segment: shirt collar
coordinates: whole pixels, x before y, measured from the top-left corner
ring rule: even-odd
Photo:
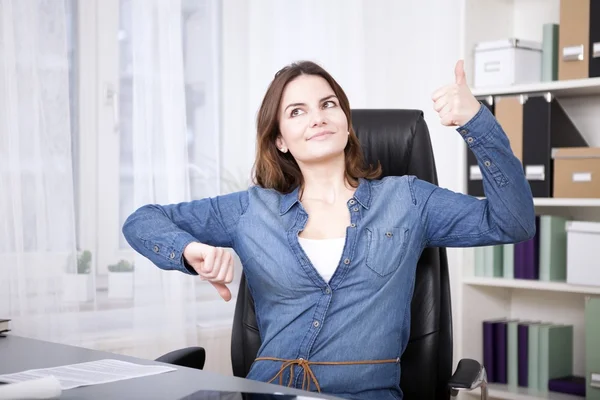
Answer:
[[[363,178],[359,178],[359,185],[355,193],[353,198],[366,209],[370,208],[371,196],[371,191],[370,182]],[[288,212],[299,200],[299,187],[297,187],[291,192],[283,195],[280,206],[280,214],[282,215]]]

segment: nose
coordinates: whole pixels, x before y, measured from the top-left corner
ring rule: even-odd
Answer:
[[[326,124],[326,121],[323,110],[319,109],[313,113],[311,123],[311,127],[316,127],[321,126]]]

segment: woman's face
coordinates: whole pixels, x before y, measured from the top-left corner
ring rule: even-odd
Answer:
[[[348,141],[348,129],[347,118],[334,92],[326,80],[320,76],[310,75],[301,75],[288,83],[283,93],[279,113],[279,123],[280,135],[277,139],[277,147],[284,152],[289,151],[298,163],[308,164],[322,162],[342,155]]]

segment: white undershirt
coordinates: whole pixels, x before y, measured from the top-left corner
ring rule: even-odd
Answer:
[[[336,270],[341,258],[345,242],[345,238],[323,239],[309,239],[298,237],[300,244],[313,265],[326,282],[330,282],[329,281]]]

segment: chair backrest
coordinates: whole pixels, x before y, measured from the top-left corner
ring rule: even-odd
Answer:
[[[426,248],[418,261],[415,286],[411,307],[411,333],[409,342],[401,360],[401,386],[405,400],[449,399],[447,384],[452,374],[452,328],[450,290],[446,250],[442,248]],[[353,125],[368,163],[381,162],[384,176],[414,175],[421,179],[437,184],[437,173],[428,129],[421,110],[394,110],[354,109],[352,113]],[[261,344],[257,327],[253,300],[242,275],[240,283],[233,324],[231,352],[233,372],[235,376],[246,377]]]

